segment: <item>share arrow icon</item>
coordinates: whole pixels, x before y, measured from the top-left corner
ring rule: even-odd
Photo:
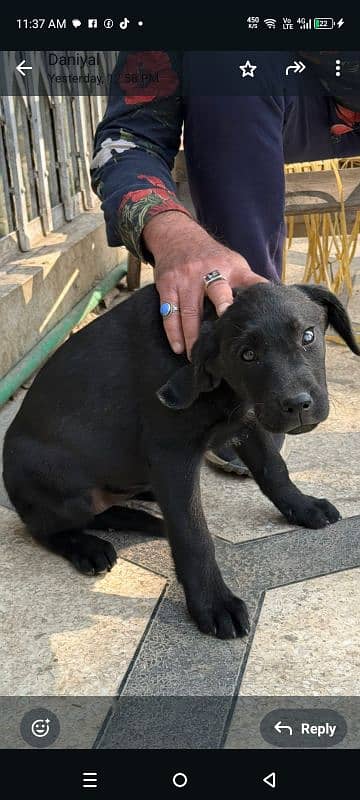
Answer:
[[[306,65],[301,61],[297,61],[295,60],[292,65],[287,66],[285,75],[288,76],[292,70],[295,74],[300,74],[306,69]]]
[[[263,782],[267,785],[272,788],[276,788],[276,773],[274,772],[270,773],[270,774],[263,778]]]

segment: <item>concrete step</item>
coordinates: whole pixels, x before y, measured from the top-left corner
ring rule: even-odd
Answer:
[[[102,211],[84,212],[74,220],[46,237],[38,247],[28,252],[12,255],[0,268],[0,340],[2,344],[0,352],[0,379],[79,302],[84,295],[118,264],[126,258],[125,248],[109,248],[107,245]]]

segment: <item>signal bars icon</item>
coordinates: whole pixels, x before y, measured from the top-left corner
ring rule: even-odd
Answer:
[[[312,27],[312,22],[311,18],[307,19],[301,18],[299,18],[298,23],[300,27],[301,30],[310,30]]]
[[[269,19],[264,19],[264,22],[266,26],[270,29],[275,29],[276,25],[276,19],[268,18]]]

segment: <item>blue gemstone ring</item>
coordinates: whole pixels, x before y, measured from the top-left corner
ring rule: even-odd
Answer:
[[[160,306],[160,313],[163,318],[167,318],[168,317],[172,314],[176,312],[179,312],[179,307],[172,303],[168,302],[162,302]]]

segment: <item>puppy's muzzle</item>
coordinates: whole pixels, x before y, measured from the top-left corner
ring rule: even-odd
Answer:
[[[305,414],[310,411],[313,405],[313,401],[311,395],[306,392],[302,392],[290,397],[286,398],[280,401],[281,409],[288,414],[296,416],[299,415],[303,416]]]
[[[300,392],[295,395],[282,399],[280,402],[281,409],[285,413],[289,420],[293,420],[294,425],[289,428],[287,432],[291,434],[298,434],[307,432],[316,427],[316,423],[311,422],[311,413],[313,410],[313,400],[311,396],[308,392]]]

